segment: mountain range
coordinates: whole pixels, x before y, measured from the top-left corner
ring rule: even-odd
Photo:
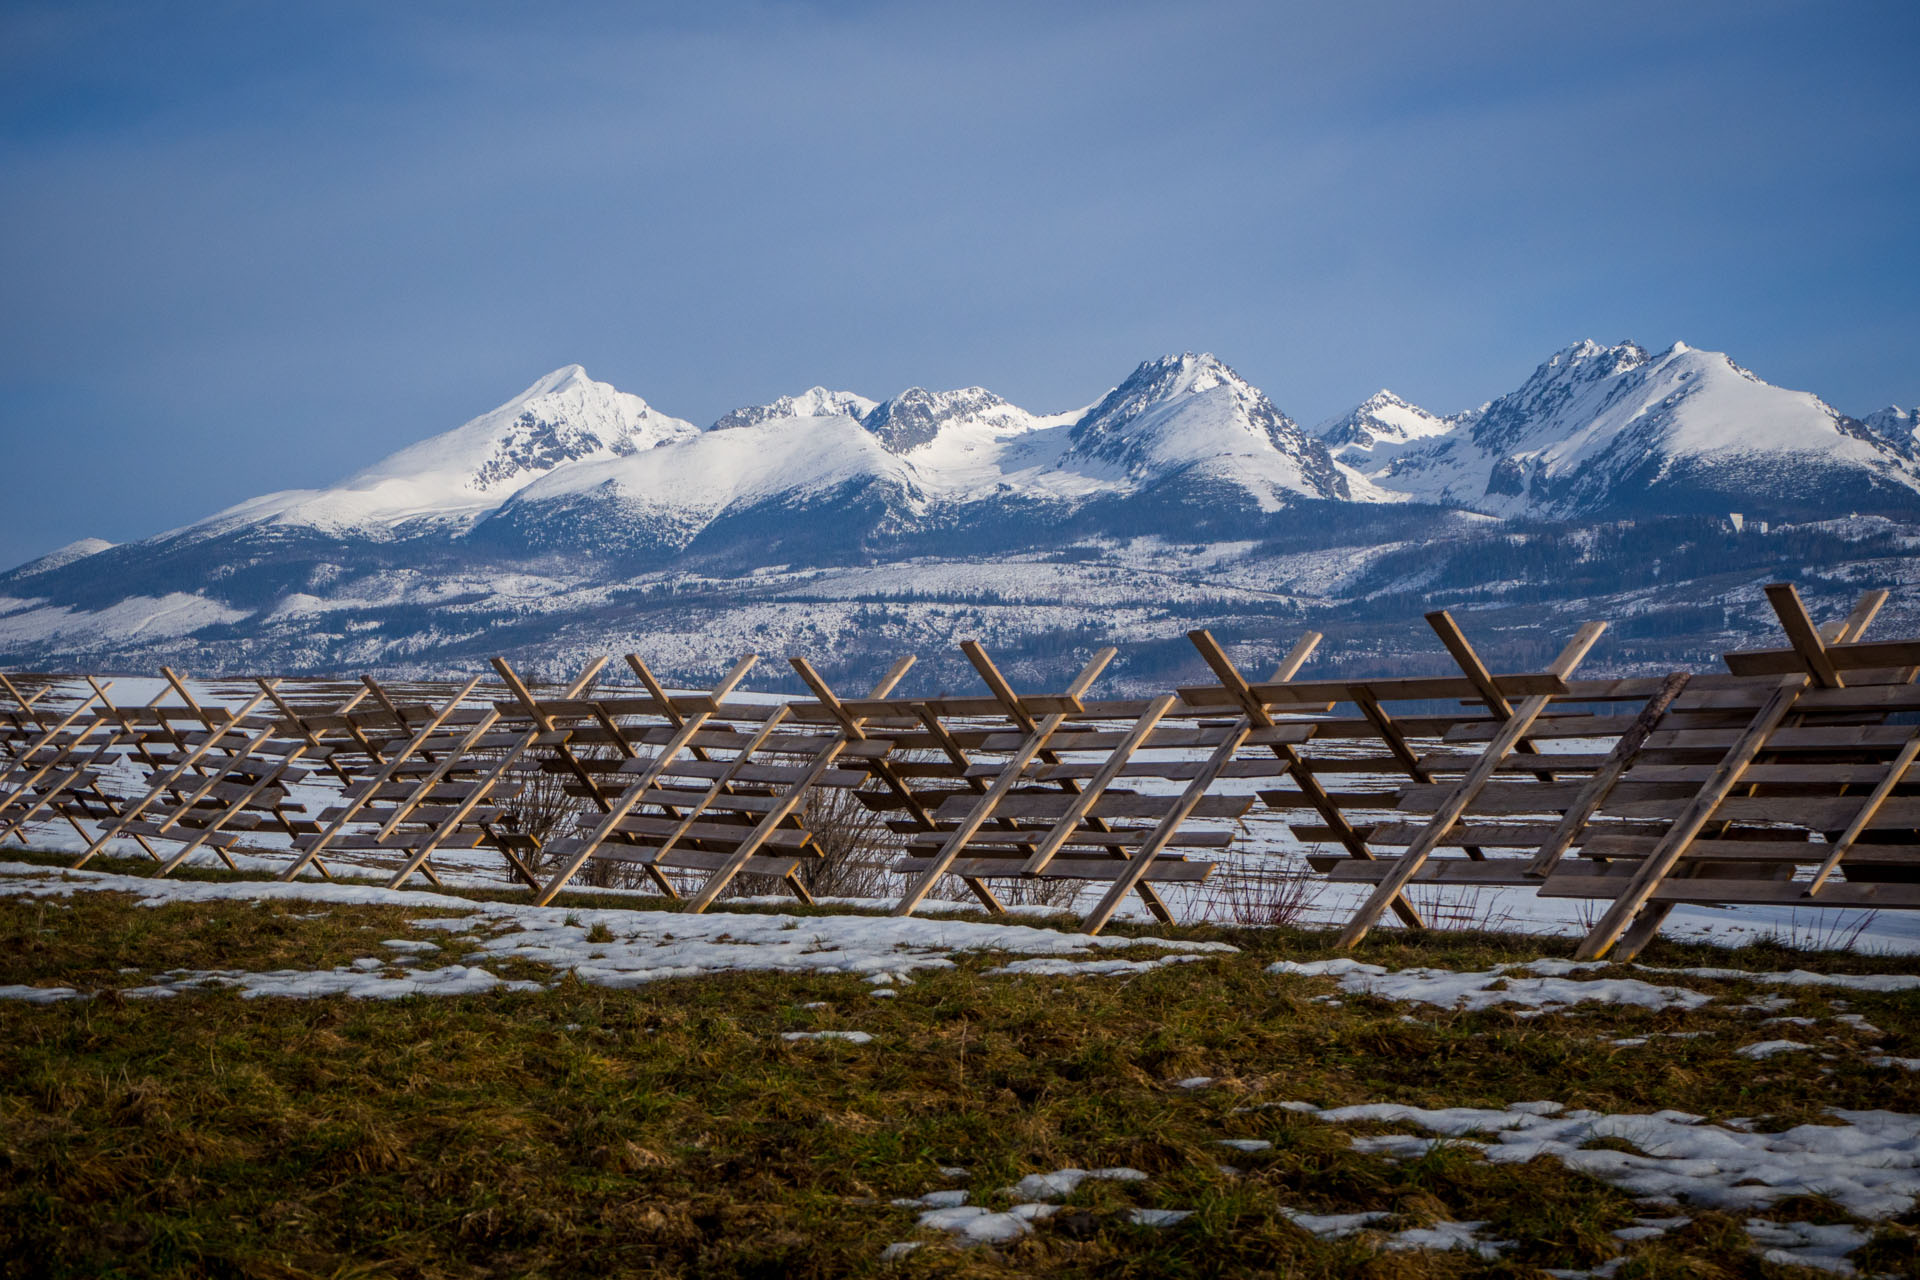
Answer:
[[[1421,547],[1511,545],[1519,530],[1591,528],[1657,520],[1721,521],[1729,512],[1792,527],[1863,516],[1900,530],[1920,519],[1920,443],[1914,410],[1889,408],[1855,420],[1810,394],[1771,386],[1721,353],[1579,342],[1551,355],[1520,388],[1467,412],[1440,417],[1384,390],[1309,432],[1215,356],[1189,353],[1147,361],[1087,407],[1034,414],[983,388],[904,391],[884,401],[821,387],[729,413],[703,430],[567,365],[489,413],[400,451],[327,488],[269,493],[168,533],[118,547],[90,538],[0,575],[0,663],[48,667],[192,661],[207,669],[447,669],[472,665],[491,648],[555,656],[625,644],[683,654],[687,671],[725,656],[699,651],[699,635],[745,647],[845,646],[939,635],[941,604],[1050,669],[1046,649],[1099,626],[1101,612],[1149,648],[1193,622],[1254,613],[1273,619],[1354,602],[1355,568]],[[1418,588],[1418,572],[1397,587],[1369,586],[1366,600]]]

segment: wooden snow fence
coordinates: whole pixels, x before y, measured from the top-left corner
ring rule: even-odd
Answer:
[[[1920,753],[1920,640],[1869,642],[1861,638],[1886,596],[1870,591],[1848,617],[1816,628],[1792,585],[1780,583],[1765,589],[1789,643],[1784,648],[1726,653],[1727,675],[1695,676],[1652,727],[1597,813],[1612,826],[1591,833],[1573,857],[1549,868],[1542,895],[1604,899],[1610,903],[1577,952],[1584,959],[1631,958],[1644,947],[1676,904],[1920,908],[1920,780],[1913,767]]]
[[[894,867],[912,881],[894,912],[910,915],[945,876],[958,877],[994,911],[1002,909],[990,886],[994,880],[1064,880],[1103,885],[1105,892],[1083,922],[1088,933],[1102,929],[1129,895],[1136,895],[1156,918],[1171,922],[1174,916],[1155,885],[1204,882],[1216,864],[1187,852],[1225,849],[1235,838],[1234,824],[1254,804],[1254,797],[1216,792],[1220,779],[1275,776],[1287,766],[1269,753],[1240,760],[1242,746],[1263,747],[1274,729],[1207,708],[1195,709],[1170,693],[1147,699],[1090,701],[1088,693],[1115,653],[1103,648],[1058,695],[1018,695],[981,645],[969,641],[960,647],[989,690],[989,698],[920,700],[903,706],[922,726],[899,737],[901,747],[933,753],[941,764],[914,768],[906,797],[861,793],[866,803],[890,815],[889,826],[904,839],[906,854]],[[1273,678],[1288,680],[1320,638],[1310,634]]]
[[[845,851],[830,814],[855,805],[892,838],[877,864],[906,879],[895,912],[917,911],[944,882],[962,884],[995,913],[1010,883],[1069,882],[1099,889],[1083,927],[1102,930],[1129,896],[1171,921],[1163,886],[1204,882],[1249,817],[1278,816],[1330,879],[1369,888],[1340,938],[1352,947],[1391,909],[1409,927],[1424,923],[1408,892],[1424,885],[1517,888],[1606,904],[1580,953],[1588,958],[1637,955],[1676,904],[1920,908],[1920,640],[1867,640],[1886,593],[1868,592],[1848,616],[1817,626],[1790,584],[1766,588],[1786,643],[1724,655],[1724,671],[1581,680],[1576,673],[1604,627],[1586,624],[1543,671],[1493,675],[1449,614],[1428,614],[1455,675],[1326,680],[1299,678],[1320,637],[1308,633],[1264,680],[1243,673],[1207,631],[1189,633],[1212,681],[1145,698],[1100,699],[1092,692],[1115,655],[1103,648],[1059,691],[1020,692],[978,642],[960,646],[985,694],[907,698],[896,691],[914,660],[904,657],[859,697],[833,688],[805,659],[789,659],[811,697],[758,699],[740,692],[757,659],[748,655],[706,692],[670,693],[637,655],[624,660],[638,686],[596,688],[605,658],[567,685],[537,693],[501,658],[497,685],[391,687],[256,679],[227,707],[203,705],[175,671],[143,706],[119,705],[108,680],[0,676],[0,839],[63,821],[87,842],[76,868],[118,839],[136,840],[166,875],[198,851],[292,846],[288,880],[336,853],[392,869],[392,886],[435,873],[436,854],[492,848],[544,905],[592,866],[639,867],[659,890],[703,911],[743,875],[767,878],[807,902],[812,872]]]
[[[538,850],[538,841],[509,829],[510,808],[525,784],[510,771],[544,730],[527,718],[511,713],[509,704],[474,697],[481,680],[477,676],[456,689],[436,689],[434,703],[409,703],[397,699],[370,677],[363,681],[377,706],[341,709],[325,716],[301,716],[283,706],[281,723],[315,742],[330,734],[354,744],[330,754],[330,764],[352,763],[341,770],[336,802],[320,811],[317,829],[294,840],[296,857],[280,876],[285,881],[297,876],[326,850],[353,854],[357,860],[397,861],[388,886],[398,888],[417,874],[441,883],[431,860],[438,853],[490,848],[500,855],[510,875],[533,888],[538,884],[527,857]],[[605,660],[592,663],[567,693],[583,691],[597,675]]]
[[[261,711],[280,697],[275,680],[255,681],[259,691],[236,710],[202,705],[177,671],[162,667],[166,688],[140,708],[111,708],[110,716],[121,731],[119,784],[126,785],[129,769],[135,784],[120,797],[72,866],[79,869],[115,839],[134,839],[160,863],[155,874],[167,875],[203,847],[212,849],[230,868],[236,866],[230,853],[249,835],[296,840],[316,827],[302,805],[291,798],[289,789],[306,778],[312,744],[286,733],[274,717]],[[164,855],[154,847],[158,840],[177,846]]]
[[[753,701],[733,696],[758,659],[747,654],[706,693],[670,694],[636,654],[625,661],[641,683],[645,696],[580,697],[543,701],[522,693],[519,700],[532,719],[552,727],[542,745],[544,769],[565,778],[568,791],[593,804],[578,833],[552,842],[548,851],[553,870],[535,900],[546,904],[594,860],[641,867],[662,893],[679,899],[683,893],[668,872],[685,873],[701,883],[688,899],[689,910],[704,911],[742,874],[771,877],[804,903],[812,900],[801,871],[803,861],[826,856],[801,812],[815,790],[854,789],[885,773],[893,742],[872,732],[868,712],[849,712],[802,659],[791,661],[822,695],[814,701]],[[904,657],[875,685],[868,698],[885,698],[913,663]]]
[[[1727,654],[1728,673],[1582,681],[1569,678],[1600,629],[1586,626],[1544,673],[1490,676],[1445,612],[1428,618],[1463,671],[1459,678],[1309,682],[1253,693],[1271,707],[1282,699],[1333,698],[1358,710],[1315,726],[1290,789],[1262,792],[1267,804],[1290,815],[1297,839],[1339,851],[1310,853],[1309,863],[1335,880],[1376,886],[1341,934],[1341,945],[1354,946],[1411,884],[1531,888],[1545,896],[1599,898],[1611,903],[1582,946],[1582,957],[1637,955],[1676,903],[1920,907],[1920,798],[1912,766],[1920,756],[1920,641],[1870,644],[1858,640],[1886,596],[1871,591],[1847,618],[1816,628],[1790,584],[1766,589],[1790,642],[1788,648]],[[1392,714],[1389,703],[1463,699],[1461,712]]]
[[[20,833],[32,822],[51,819],[63,820],[85,841],[93,838],[84,823],[115,819],[121,810],[113,795],[103,784],[130,732],[119,709],[110,701],[112,683],[86,677],[90,692],[63,715],[52,713],[46,683],[26,693],[10,678],[0,675],[10,705],[0,714],[0,818],[0,841]],[[150,856],[158,856],[143,840],[142,846]]]
[[[1488,858],[1489,850],[1533,838],[1510,821],[1486,822],[1487,816],[1536,815],[1534,825],[1558,819],[1554,807],[1593,765],[1590,760],[1543,752],[1541,723],[1549,708],[1572,695],[1568,678],[1599,637],[1604,624],[1586,624],[1543,673],[1491,674],[1451,617],[1440,611],[1428,617],[1459,669],[1458,676],[1247,683],[1207,637],[1195,636],[1219,683],[1179,690],[1190,706],[1234,702],[1257,716],[1291,715],[1272,744],[1289,763],[1284,785],[1260,792],[1267,807],[1287,816],[1296,839],[1329,851],[1309,855],[1309,864],[1336,879],[1372,883],[1376,887],[1342,932],[1341,945],[1354,946],[1389,908],[1409,925],[1421,925],[1420,915],[1404,894],[1410,884],[1449,878],[1457,866],[1472,865],[1475,883],[1519,884],[1523,867],[1512,858]],[[1349,707],[1345,714],[1300,716],[1333,705]],[[1462,708],[1435,713],[1430,703],[1456,700]]]

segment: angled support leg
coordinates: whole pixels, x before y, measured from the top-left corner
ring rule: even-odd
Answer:
[[[840,733],[815,755],[805,774],[779,797],[749,835],[710,878],[690,904],[692,912],[703,912],[714,902],[765,842],[795,811],[812,788],[852,743],[867,740],[863,718],[849,716],[843,721]],[[916,659],[909,655],[898,660],[875,687],[869,699],[883,699],[899,683]],[[805,660],[791,659],[798,670]]]
[[[646,770],[617,797],[595,827],[586,836],[564,842],[563,862],[536,896],[536,905],[548,905],[641,800],[676,757],[688,748],[712,714],[713,710],[701,710],[685,717],[674,736],[662,746]],[[745,677],[757,661],[757,655],[743,656],[709,694],[707,707],[716,708]]]
[[[961,647],[981,673],[1008,716],[1026,735],[989,787],[978,795],[972,808],[944,842],[917,883],[910,888],[893,910],[896,916],[909,916],[928,895],[977,833],[990,821],[1001,800],[1019,784],[1026,769],[1036,759],[1055,761],[1058,757],[1046,749],[1048,741],[1068,722],[1068,712],[1055,712],[1036,722],[1021,706],[1007,683],[976,642],[967,641]],[[1099,651],[1068,686],[1066,696],[1075,706],[1116,654],[1110,647]],[[1079,790],[1068,781],[1069,791]]]
[[[937,823],[890,761],[883,759],[869,763],[869,769],[901,804],[910,817],[925,831],[937,830]],[[819,673],[802,657],[789,659],[820,702],[843,727],[853,724],[852,717]],[[962,881],[991,914],[1004,914],[1004,908],[985,881],[972,877],[964,877]],[[929,721],[938,726],[938,720],[923,705],[918,709],[923,725]],[[939,726],[934,733],[950,744],[952,736],[945,733],[944,726]]]
[[[538,712],[537,703],[523,703],[533,707],[533,727],[519,738],[429,835],[388,882],[388,888],[400,888],[414,874],[427,868],[432,854],[485,800],[499,785],[523,756],[544,736],[553,732],[550,720]],[[510,850],[504,837],[489,830],[488,834],[509,864],[510,872],[522,878],[537,892],[540,887],[531,870]],[[581,675],[562,694],[563,701],[584,697],[608,659],[602,657],[591,661]]]
[[[291,882],[335,839],[382,788],[396,776],[401,765],[416,754],[481,681],[477,675],[471,679],[414,733],[396,754],[392,755],[357,795],[347,798],[333,821],[302,848],[293,861],[277,878],[283,882]]]
[[[1522,742],[1535,721],[1553,701],[1553,694],[1531,696],[1512,712],[1466,776],[1455,787],[1411,846],[1394,862],[1391,870],[1354,916],[1336,942],[1342,949],[1356,946],[1379,919],[1380,915],[1410,883],[1452,826],[1463,815],[1505,759]],[[1605,629],[1605,623],[1586,623],[1547,670],[1564,680],[1575,669]]]
[[[1306,760],[1290,744],[1273,744],[1272,751],[1289,766],[1287,772],[1308,802],[1332,828],[1349,856],[1366,861],[1377,860],[1374,852],[1314,776]],[[1250,729],[1274,727],[1273,718],[1215,639],[1205,629],[1188,632],[1189,638],[1225,689],[1241,707]],[[1275,683],[1290,679],[1321,638],[1319,633],[1308,632],[1281,669],[1286,675],[1276,675]],[[1403,894],[1392,899],[1392,911],[1409,928],[1424,928],[1424,921]]]
[[[1683,854],[1764,747],[1768,737],[1785,719],[1809,682],[1809,676],[1802,674],[1784,678],[1673,823],[1601,919],[1594,925],[1575,955],[1580,960],[1599,960],[1607,955],[1635,923],[1635,918],[1646,908],[1659,885],[1679,862]]]
[[[1600,808],[1666,712],[1688,683],[1689,673],[1677,672],[1670,674],[1617,741],[1604,762],[1585,783],[1553,832],[1539,848],[1525,870],[1525,874],[1544,877],[1550,873],[1576,841],[1586,824]]]

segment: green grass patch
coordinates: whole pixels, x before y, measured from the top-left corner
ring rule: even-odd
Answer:
[[[1867,1067],[1858,1036],[1830,1018],[1843,1006],[1884,1030],[1874,1051],[1920,1057],[1920,1002],[1915,996],[1754,987],[1822,1023],[1786,1031],[1825,1050],[1749,1062],[1732,1051],[1775,1032],[1731,998],[1692,1012],[1593,1007],[1527,1019],[1499,1009],[1467,1014],[1362,997],[1320,1003],[1332,982],[1268,976],[1268,963],[1333,955],[1328,934],[1188,926],[1127,931],[1232,942],[1240,953],[1118,978],[985,977],[989,955],[923,974],[889,1000],[847,975],[725,974],[609,991],[528,964],[487,967],[551,984],[546,991],[390,1001],[247,999],[228,991],[137,1001],[116,995],[168,969],[322,969],[383,955],[382,939],[442,943],[422,964],[456,963],[472,943],[406,924],[431,910],[243,900],[140,906],[124,894],[82,893],[59,899],[0,898],[0,984],[75,986],[95,998],[45,1006],[0,1000],[0,1273],[23,1276],[1013,1276],[1537,1276],[1537,1267],[1588,1267],[1626,1251],[1621,1277],[1787,1275],[1757,1262],[1738,1218],[1706,1213],[1670,1236],[1622,1247],[1610,1234],[1648,1211],[1621,1192],[1548,1159],[1496,1166],[1457,1142],[1404,1162],[1352,1150],[1368,1126],[1333,1126],[1269,1104],[1287,1101],[1498,1107],[1540,1098],[1611,1113],[1680,1109],[1716,1119],[1763,1116],[1783,1128],[1846,1106],[1920,1113],[1920,1080]],[[951,1249],[890,1200],[960,1186],[995,1210],[1011,1204],[1000,1190],[1030,1173],[1117,1165],[1146,1171],[1147,1182],[1089,1182],[1025,1239],[993,1248]],[[1367,1237],[1321,1241],[1291,1224],[1284,1211],[1391,1213],[1386,1230],[1474,1219],[1515,1246],[1496,1261],[1460,1253],[1382,1253]],[[1568,941],[1381,931],[1362,953],[1375,963],[1472,968],[1572,951]],[[1660,944],[1649,963],[1886,972],[1913,967],[1906,959],[1720,952]],[[1891,1223],[1869,1249],[1880,1270],[1909,1270],[1915,1231]],[[1185,1222],[1157,1230],[1128,1222],[1133,1207],[1192,1210]],[[782,1041],[782,1032],[857,1028],[874,1042]],[[1799,1203],[1766,1216],[1832,1221],[1833,1206]],[[646,908],[645,900],[580,894],[559,905]],[[879,1261],[891,1241],[926,1242],[897,1264]],[[1706,1031],[1620,1050],[1608,1039]],[[1218,1145],[1226,1137],[1271,1143],[1251,1153]],[[1747,984],[1685,982],[1738,997]]]

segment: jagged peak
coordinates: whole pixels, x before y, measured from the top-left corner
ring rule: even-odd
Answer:
[[[712,424],[710,430],[720,431],[752,426],[766,422],[788,419],[844,416],[859,420],[874,410],[877,402],[853,392],[833,390],[817,385],[797,395],[784,395],[764,405],[743,406],[723,416]]]
[[[894,453],[904,453],[934,439],[945,425],[955,421],[975,419],[1006,411],[1020,412],[1001,396],[979,386],[939,392],[916,386],[905,390],[874,408],[861,419],[862,425]]]
[[[1337,449],[1348,446],[1369,452],[1377,442],[1399,444],[1444,434],[1452,430],[1459,420],[1443,418],[1383,388],[1347,412],[1325,420],[1311,434]]]
[[[1184,394],[1198,394],[1222,385],[1232,385],[1250,388],[1250,384],[1229,366],[1212,353],[1187,351],[1143,361],[1116,390],[1123,391],[1151,387],[1162,397]]]
[[[1364,412],[1388,407],[1411,408],[1418,407],[1386,388],[1381,388],[1356,406],[1355,412]]]

